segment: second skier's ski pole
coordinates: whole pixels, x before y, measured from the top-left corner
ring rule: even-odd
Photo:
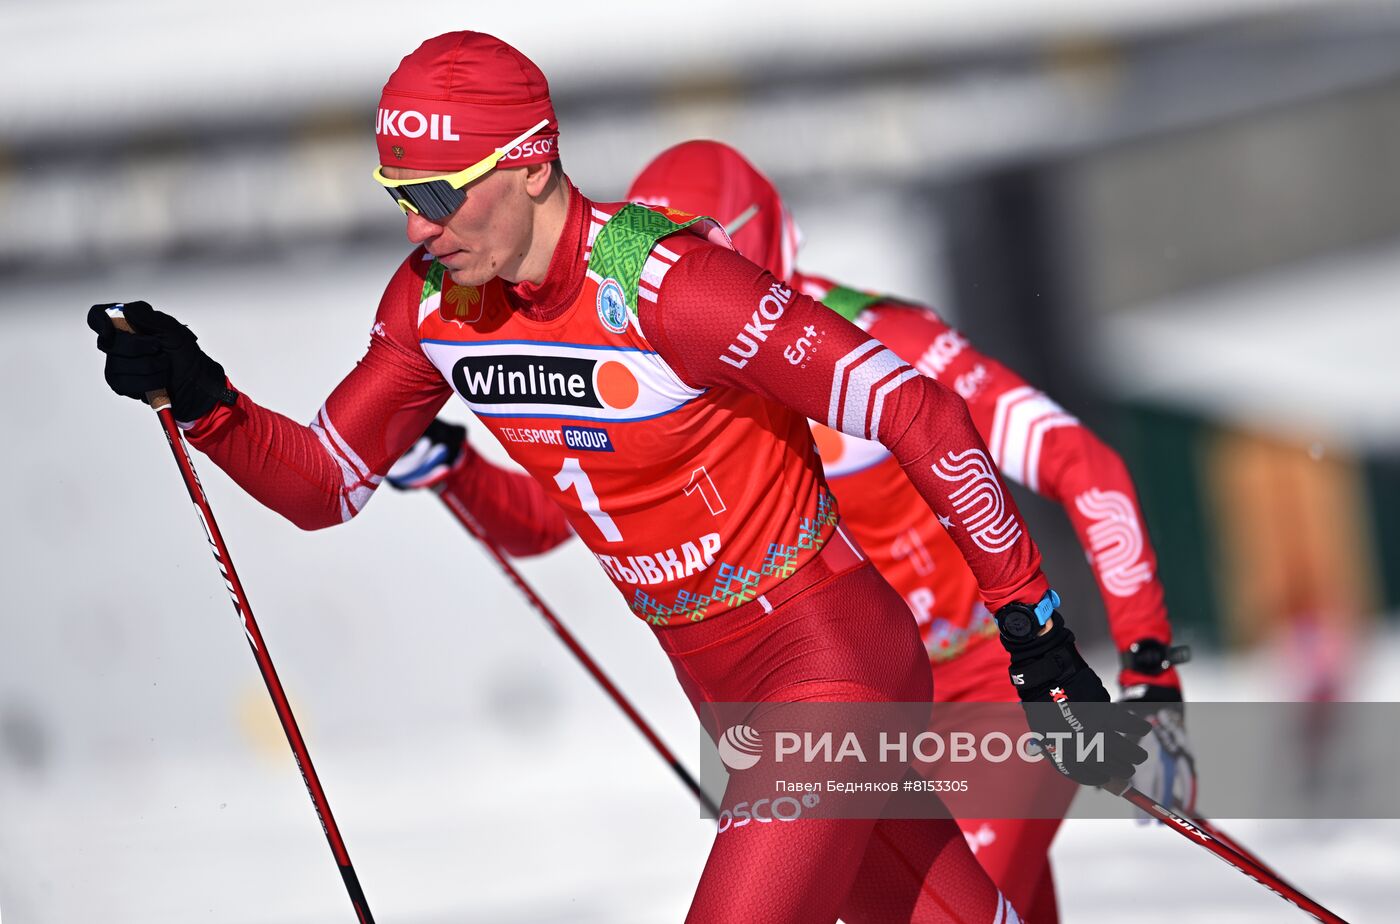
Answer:
[[[1291,887],[1297,889],[1272,867],[1251,851],[1207,819],[1199,816],[1191,816],[1191,821],[1209,835],[1247,859],[1264,871]]]
[[[718,808],[687,769],[665,744],[567,628],[525,581],[460,500],[451,494],[439,490],[439,495],[458,520],[488,551],[501,569],[526,598],[530,604],[545,620],[563,643],[667,763],[705,809],[712,814],[718,814]]]
[[[1193,842],[1198,843],[1229,864],[1324,924],[1348,924],[1344,919],[1327,909],[1269,870],[1208,833],[1200,826],[1168,809],[1138,790],[1125,783],[1119,783],[1124,789],[1116,791],[1113,784],[1106,785],[1104,789],[1120,796]]]

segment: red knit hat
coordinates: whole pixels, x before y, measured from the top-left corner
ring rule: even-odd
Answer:
[[[558,156],[558,128],[545,77],[536,65],[516,49],[491,35],[463,30],[430,38],[404,58],[383,89],[376,119],[376,138],[381,164],[450,173],[475,163],[545,119],[549,124],[510,152],[500,161],[500,167],[514,167],[551,160]]]
[[[734,148],[716,141],[698,140],[681,143],[660,153],[637,175],[627,193],[627,200],[670,207],[710,216],[723,224],[739,253],[786,282],[793,275],[800,236],[774,185]]]

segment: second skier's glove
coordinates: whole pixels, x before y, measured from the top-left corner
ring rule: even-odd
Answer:
[[[195,422],[207,414],[219,403],[233,405],[239,395],[227,385],[223,367],[199,348],[196,335],[172,316],[156,310],[144,301],[93,305],[87,316],[88,326],[98,335],[97,346],[106,356],[104,375],[107,385],[118,394],[142,401],[150,391],[166,390],[176,421]],[[134,332],[119,331],[108,312],[118,308]]]
[[[1059,597],[1052,592],[1036,607],[1011,603],[996,612],[1002,643],[1011,656],[1009,673],[1020,698],[1031,730],[1042,736],[1043,751],[1062,774],[1083,785],[1100,786],[1112,780],[1128,780],[1138,765],[1147,759],[1147,752],[1136,742],[1152,730],[1146,721],[1111,703],[1108,692],[1076,648],[1074,637],[1055,608]],[[1051,629],[1042,633],[1043,626],[1048,623]]]
[[[466,428],[440,419],[436,419],[428,425],[424,433],[394,464],[386,474],[386,479],[391,486],[401,490],[410,490],[432,487],[446,478],[459,458],[466,436]]]
[[[1138,684],[1125,689],[1120,702],[1149,723],[1152,733],[1140,741],[1150,756],[1138,770],[1133,782],[1137,788],[1168,808],[1192,818],[1196,808],[1196,784],[1195,767],[1184,724],[1184,707],[1179,687],[1164,685]],[[1149,821],[1149,817],[1142,813],[1139,820]]]

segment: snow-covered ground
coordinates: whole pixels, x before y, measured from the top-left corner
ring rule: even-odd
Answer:
[[[6,924],[249,922],[316,924],[351,920],[350,906],[164,444],[146,410],[108,394],[83,316],[89,303],[142,296],[187,321],[248,395],[305,421],[364,346],[378,293],[398,254],[374,250],[350,254],[298,253],[280,265],[176,270],[130,267],[121,277],[86,278],[79,263],[69,278],[3,292],[8,334],[0,343],[0,400],[11,441],[0,459],[4,605],[0,609],[0,914]],[[380,922],[680,921],[712,835],[684,790],[431,497],[381,496],[349,527],[304,535],[256,505],[202,458],[201,472],[368,895]],[[1068,822],[1055,847],[1065,922],[1251,922],[1304,920],[1274,897],[1168,831],[1109,821]],[[589,555],[573,544],[524,568],[684,760],[695,765],[698,737],[688,708],[646,628],[625,613]],[[1400,898],[1400,821],[1229,822],[1224,826],[1352,922],[1393,921]],[[1278,696],[1262,659],[1202,660],[1188,668],[1194,698],[1235,700]],[[1400,700],[1400,681],[1379,669],[1400,657],[1400,639],[1390,634],[1369,648],[1352,693],[1359,699]]]

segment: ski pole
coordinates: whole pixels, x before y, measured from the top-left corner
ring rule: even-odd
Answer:
[[[360,924],[373,924],[373,917],[315,769],[223,539],[215,521],[213,513],[174,418],[168,394],[163,389],[146,393],[147,403],[156,411],[163,430],[214,555],[286,736],[332,852]],[[116,328],[127,333],[134,333],[117,306],[108,312]]]
[[[1189,819],[1206,833],[1245,858],[1280,881],[1292,885],[1271,866],[1208,820],[1192,812],[1188,812]],[[1187,753],[1181,757],[1191,768],[1190,783],[1191,789],[1183,804],[1194,807],[1196,798],[1196,776],[1194,759]]]
[[[1268,873],[1281,882],[1297,889],[1272,867],[1209,820],[1199,816],[1192,816],[1190,820],[1205,833],[1247,859],[1262,870]]]
[[[702,806],[714,815],[718,815],[718,807],[702,789],[697,781],[614,684],[568,629],[528,584],[459,498],[438,488],[439,496],[459,521],[488,551],[501,569],[526,598],[530,604],[544,619],[562,642],[623,712],[692,793]]]
[[[1330,911],[1266,868],[1210,834],[1199,825],[1173,812],[1125,782],[1114,781],[1104,786],[1105,790],[1120,796],[1193,842],[1199,843],[1219,858],[1324,924],[1348,924],[1344,919]],[[1121,791],[1114,790],[1121,785]]]

